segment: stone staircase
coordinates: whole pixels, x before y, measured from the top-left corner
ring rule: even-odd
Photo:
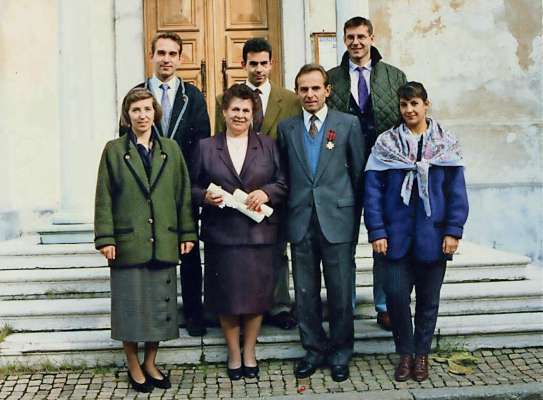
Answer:
[[[0,344],[0,365],[49,363],[62,364],[109,365],[123,363],[121,343],[110,339],[109,301],[109,271],[103,259],[89,243],[40,245],[38,236],[27,236],[19,239],[0,243],[0,328],[5,325],[14,331]],[[449,264],[442,292],[442,298],[434,345],[443,348],[463,348],[467,349],[539,346],[543,345],[543,290],[541,276],[542,268],[530,265],[530,258],[486,248],[469,242],[463,242],[455,260]],[[355,328],[355,351],[361,353],[385,353],[394,351],[391,335],[377,327],[372,302],[371,249],[362,231],[357,251],[357,300]],[[226,358],[224,341],[219,328],[211,328],[205,338],[192,338],[181,328],[179,339],[162,343],[159,355],[161,363],[192,363],[222,361]],[[284,331],[270,327],[264,327],[258,343],[258,358],[295,358],[303,355],[297,330]]]

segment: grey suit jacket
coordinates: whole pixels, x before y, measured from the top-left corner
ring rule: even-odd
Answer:
[[[285,120],[278,125],[278,140],[282,156],[287,169],[289,191],[287,223],[287,240],[295,244],[303,239],[309,227],[313,208],[315,208],[323,235],[331,243],[341,243],[354,241],[358,231],[363,198],[362,181],[365,162],[365,150],[359,122],[355,116],[329,109],[324,124],[324,133],[317,170],[315,176],[311,174],[303,143],[304,127],[302,115]],[[332,150],[327,147],[327,137],[329,132],[335,132],[336,136]]]

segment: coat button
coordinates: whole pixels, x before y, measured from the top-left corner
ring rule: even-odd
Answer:
[[[164,159],[164,161],[167,157],[168,156],[164,153],[161,154],[162,159]]]
[[[154,221],[153,218],[149,218],[148,221],[149,224],[153,224]]]
[[[127,154],[123,157],[127,160],[131,159],[130,158],[130,155],[128,154]]]
[[[151,237],[149,240],[152,244],[154,242],[154,238]]]
[[[168,317],[167,315],[166,320],[168,323],[171,319],[171,317],[169,316]]]
[[[171,279],[167,279],[166,283],[169,284],[171,283]]]
[[[169,296],[168,298],[167,296],[165,299],[165,302],[169,302],[170,300]]]
[[[151,199],[149,197],[147,200],[148,205],[149,204],[151,203]]]

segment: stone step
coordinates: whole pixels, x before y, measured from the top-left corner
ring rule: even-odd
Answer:
[[[111,340],[109,330],[86,330],[84,331],[58,332],[53,334],[45,332],[17,333],[8,336],[0,345],[0,366],[15,365],[36,365],[46,362],[56,365],[66,364],[94,366],[103,365],[123,365],[124,361],[121,342]],[[540,346],[543,335],[543,313],[534,313],[458,316],[443,316],[438,319],[433,346],[438,346],[442,349],[463,349],[472,351],[479,348],[524,347]],[[180,339],[162,342],[158,362],[173,364],[195,364],[203,362],[224,362],[226,358],[226,348],[222,334],[218,328],[212,328],[204,338],[195,338],[188,336],[182,329]],[[298,330],[284,331],[272,327],[264,326],[258,340],[257,355],[259,359],[289,359],[303,356],[304,352],[300,344]],[[355,352],[364,354],[393,352],[394,348],[391,334],[378,328],[372,320],[355,320]]]
[[[27,300],[8,300],[0,301],[0,323],[6,324],[16,331],[78,330],[85,329],[109,329],[110,298],[106,297],[99,298],[78,298]],[[538,280],[525,280],[524,281],[502,282],[454,283],[444,285],[441,294],[440,315],[463,315],[543,311],[543,291]],[[372,289],[368,287],[358,287],[356,291],[357,303],[355,314],[357,318],[373,318],[375,314],[372,301]],[[324,288],[321,295],[324,304],[326,304],[326,292]],[[178,297],[178,301],[181,305],[183,301]]]

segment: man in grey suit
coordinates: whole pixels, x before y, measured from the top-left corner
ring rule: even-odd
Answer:
[[[320,366],[327,362],[331,367],[332,378],[336,381],[343,381],[349,377],[348,364],[353,351],[354,334],[351,298],[353,280],[352,249],[362,206],[362,180],[365,161],[365,151],[358,119],[354,116],[326,108],[326,99],[331,94],[326,71],[319,64],[307,64],[301,68],[296,77],[295,87],[303,108],[301,115],[282,121],[278,128],[278,141],[287,167],[289,188],[287,226],[287,240],[291,242],[291,249],[297,313],[302,344],[307,354],[295,367],[295,377],[302,378],[310,376]],[[321,281],[320,264],[322,260],[329,313],[330,339],[327,338],[322,326]]]

